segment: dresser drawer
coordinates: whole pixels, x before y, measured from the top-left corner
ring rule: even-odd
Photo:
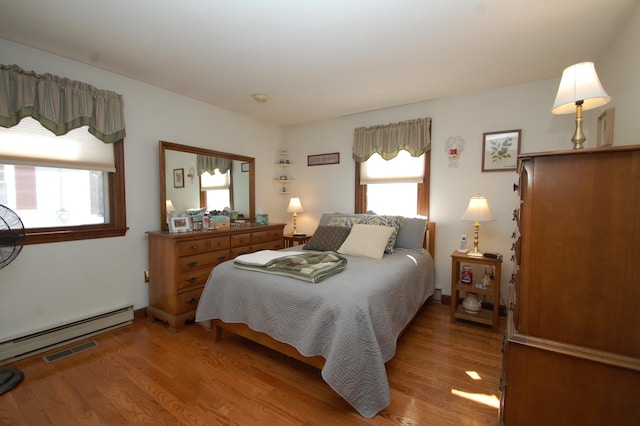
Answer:
[[[229,236],[224,236],[226,237],[220,237],[208,239],[208,247],[210,251],[214,251],[218,250],[229,249],[230,247],[230,240]]]
[[[199,287],[199,288],[182,293],[178,295],[178,300],[177,313],[178,315],[186,313],[191,311],[195,311],[202,293],[203,287]]]
[[[191,287],[197,285],[204,285],[211,272],[212,268],[205,269],[200,269],[188,272],[182,273],[178,275],[177,283],[177,289],[179,290],[187,287]]]
[[[238,256],[240,255],[247,254],[251,253],[252,250],[251,250],[250,246],[244,246],[242,247],[233,248],[230,250],[231,254],[231,258],[234,259]]]
[[[197,240],[185,241],[176,243],[176,249],[178,256],[183,256],[202,253],[205,253],[210,250],[208,244],[208,239],[199,239]]]
[[[282,240],[283,238],[282,230],[268,230],[266,231],[253,232],[251,235],[251,245],[254,245],[276,240]]]
[[[230,254],[229,250],[221,250],[202,254],[189,256],[185,256],[178,259],[178,272],[182,273],[191,271],[196,269],[205,268],[210,269],[224,261],[230,259]]]
[[[234,247],[249,246],[251,243],[251,236],[250,232],[245,234],[231,235],[231,247],[234,248]]]

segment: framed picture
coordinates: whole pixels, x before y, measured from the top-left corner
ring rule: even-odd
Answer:
[[[603,112],[598,118],[597,126],[598,128],[597,143],[597,147],[600,147],[613,145],[614,114],[614,108],[610,108]]]
[[[308,166],[324,165],[333,164],[339,164],[340,160],[340,156],[339,152],[334,152],[336,153],[332,153],[313,155],[308,155]]]
[[[512,130],[493,132],[488,132],[483,134],[482,172],[501,171],[515,171],[517,166],[517,157],[520,152],[521,136],[521,129]]]
[[[185,169],[182,168],[178,169],[173,169],[173,174],[174,188],[183,188],[184,186],[184,170]]]
[[[192,232],[192,224],[191,217],[187,215],[169,215],[169,232],[171,233]]]
[[[243,162],[242,164],[241,162],[241,171],[244,172],[249,172],[250,165],[251,164],[247,162]]]

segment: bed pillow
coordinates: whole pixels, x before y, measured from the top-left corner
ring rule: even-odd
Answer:
[[[331,218],[328,222],[327,226],[342,227],[346,227],[350,228],[357,223],[361,223],[362,218],[353,216],[339,216]]]
[[[362,224],[354,224],[347,238],[338,250],[338,253],[349,255],[374,258],[375,259],[382,259],[389,240],[395,229],[389,226],[370,225]]]
[[[404,217],[400,216],[371,215],[370,215],[367,215],[359,219],[361,224],[375,225],[387,227],[393,227],[393,232],[385,248],[385,253],[393,253],[397,237],[398,232],[402,225],[404,221]]]
[[[422,252],[423,250],[423,243],[426,230],[427,218],[404,218],[404,221],[398,232],[395,244],[395,248],[407,249]]]
[[[345,240],[351,231],[351,227],[335,226],[318,226],[318,227],[309,241],[304,245],[303,249],[306,250],[331,251],[337,251]]]

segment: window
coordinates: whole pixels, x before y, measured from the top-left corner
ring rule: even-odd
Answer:
[[[200,177],[201,190],[206,194],[205,200],[207,209],[210,210],[221,210],[226,207],[234,207],[231,205],[230,188],[230,169],[225,173],[221,173],[217,168],[212,176],[209,172],[204,172]]]
[[[0,201],[16,212],[23,222],[27,235],[26,244],[119,236],[125,235],[126,230],[124,178],[123,139],[110,145],[98,140],[83,127],[72,130],[62,136],[57,136],[42,127],[38,121],[26,116],[19,124],[10,128],[0,127]]]
[[[371,211],[377,214],[400,215],[410,217],[418,215],[423,216],[428,216],[429,208],[429,177],[430,151],[419,157],[412,157],[405,151],[401,151],[393,160],[384,161],[378,154],[373,155],[366,162],[356,163],[356,176],[355,187],[356,198],[355,213],[362,213]]]

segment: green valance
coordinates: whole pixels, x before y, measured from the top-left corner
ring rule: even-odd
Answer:
[[[412,156],[417,157],[430,150],[431,146],[431,118],[421,118],[385,125],[380,125],[369,127],[356,128],[354,132],[354,140],[352,152],[352,158],[358,162],[364,162],[368,160],[371,155],[377,153],[387,161],[396,157],[400,150],[407,150]]]
[[[231,168],[232,160],[226,158],[203,155],[197,154],[197,171],[198,175],[202,175],[204,172],[208,172],[209,174],[214,175],[216,169],[220,170],[220,173],[224,174]]]
[[[49,74],[37,74],[32,71],[24,71],[16,65],[0,65],[0,126],[7,128],[17,125],[22,118],[29,116],[40,122],[43,126],[58,136],[66,134],[70,130],[87,125],[91,134],[105,143],[113,143],[125,138],[125,129],[123,109],[124,105],[122,96],[112,91],[100,90],[88,84]]]

